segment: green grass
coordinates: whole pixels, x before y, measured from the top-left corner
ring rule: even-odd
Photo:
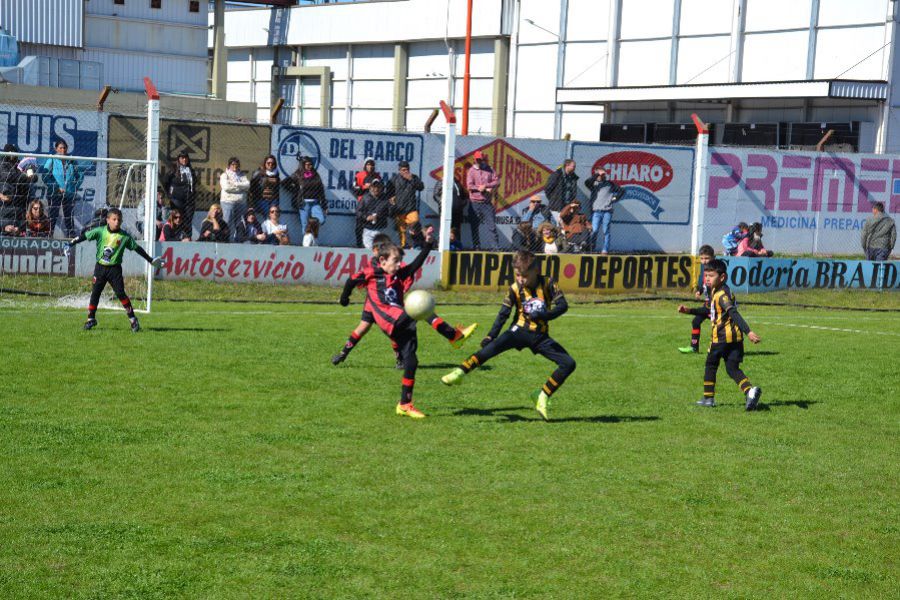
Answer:
[[[695,408],[702,386],[703,357],[677,354],[689,334],[690,318],[675,313],[675,303],[657,300],[608,305],[577,304],[552,329],[580,366],[551,404],[552,423],[541,422],[528,399],[552,368],[530,352],[504,354],[451,390],[440,385],[438,377],[468,355],[421,327],[417,403],[430,417],[420,423],[394,416],[400,377],[384,335],[373,331],[340,368],[327,362],[357,322],[360,306],[160,301],[142,321],[146,331],[132,336],[122,312],[101,311],[99,329],[82,332],[82,311],[0,308],[3,339],[0,397],[0,598],[68,597],[555,598],[649,597],[895,597],[900,549],[900,381],[895,364],[900,341],[900,314],[746,306],[742,312],[764,342],[748,349],[744,369],[764,390],[764,411],[745,413],[739,392],[721,369],[717,409]],[[445,306],[442,314],[451,321],[478,320],[487,329],[495,314],[496,296],[489,305]],[[286,299],[333,299],[334,291],[278,291]],[[897,309],[898,296],[880,294],[873,303]]]

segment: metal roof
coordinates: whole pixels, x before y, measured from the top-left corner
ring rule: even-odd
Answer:
[[[884,81],[823,80],[798,81],[656,86],[576,88],[556,88],[556,102],[560,104],[594,104],[614,102],[676,101],[687,101],[771,98],[837,98],[863,100],[887,100],[888,84]]]
[[[78,47],[83,46],[84,17],[84,0],[0,0],[0,26],[22,42],[59,46]]]

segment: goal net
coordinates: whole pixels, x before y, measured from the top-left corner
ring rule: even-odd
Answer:
[[[156,168],[149,161],[69,155],[67,144],[53,146],[57,154],[0,151],[0,306],[20,305],[85,309],[88,304],[98,252],[97,242],[85,241],[69,249],[66,241],[95,227],[106,226],[106,212],[114,206],[123,212],[122,226],[149,254],[153,254],[153,242],[158,236],[156,218],[165,218],[155,207],[145,211],[145,182],[149,168]],[[122,264],[125,286],[136,311],[147,312],[152,273],[150,265],[134,252],[126,250]],[[108,285],[98,303],[98,308],[123,308]]]

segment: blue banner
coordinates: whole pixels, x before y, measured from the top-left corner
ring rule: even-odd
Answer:
[[[724,261],[728,264],[728,285],[734,292],[762,292],[780,290],[825,289],[855,289],[900,290],[900,261],[877,262],[860,260],[818,259],[797,259],[725,257]]]

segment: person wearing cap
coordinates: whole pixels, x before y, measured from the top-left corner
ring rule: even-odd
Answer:
[[[360,202],[359,209],[359,214],[363,221],[362,239],[364,247],[372,251],[373,239],[386,228],[390,207],[383,182],[379,179],[375,179],[370,182],[370,186]]]
[[[372,181],[380,178],[376,171],[376,164],[374,158],[368,157],[365,160],[363,170],[356,173],[351,191],[355,195],[358,202],[361,202],[363,197],[367,192]],[[356,247],[363,247],[362,234],[366,220],[358,213],[355,225],[355,231]]]
[[[189,155],[186,151],[180,151],[166,179],[165,188],[168,194],[171,208],[180,210],[181,217],[180,226],[188,238],[192,237],[193,231],[192,225],[195,207],[195,201],[197,178],[196,172],[192,167]]]
[[[266,243],[268,236],[263,230],[262,225],[259,221],[254,207],[249,207],[233,233],[233,241],[236,243],[246,243],[255,244]]]
[[[388,194],[391,214],[394,218],[401,248],[408,248],[407,230],[419,222],[418,201],[418,192],[424,190],[424,184],[417,175],[411,173],[409,164],[406,160],[398,162],[398,173],[393,176],[388,186]]]
[[[522,215],[522,222],[530,222],[533,231],[538,231],[542,223],[546,221],[553,222],[551,210],[542,201],[540,195],[533,195],[529,200],[529,205]]]
[[[467,172],[466,185],[470,200],[470,210],[473,244],[475,248],[493,250],[499,248],[499,241],[496,227],[495,210],[493,203],[495,191],[499,184],[499,178],[489,164],[481,151],[477,150],[473,155],[475,163]]]

